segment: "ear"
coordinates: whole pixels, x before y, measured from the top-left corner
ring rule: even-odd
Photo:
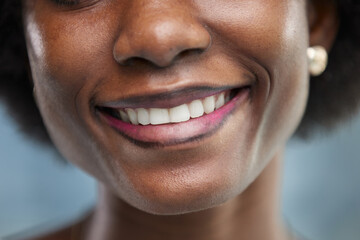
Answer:
[[[333,0],[308,0],[308,18],[310,35],[309,36],[310,46],[314,46],[318,45],[322,46],[329,52],[335,40],[339,27],[339,18],[337,10],[337,3]]]

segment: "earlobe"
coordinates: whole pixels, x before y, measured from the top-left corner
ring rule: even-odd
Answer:
[[[330,51],[334,42],[338,31],[339,25],[339,19],[336,2],[332,0],[308,0],[308,9],[309,35],[309,46],[321,46],[325,48],[328,53]]]

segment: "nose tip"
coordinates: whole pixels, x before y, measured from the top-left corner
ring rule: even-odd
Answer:
[[[206,28],[190,17],[183,16],[179,18],[173,16],[167,17],[158,17],[152,17],[139,22],[139,19],[130,25],[121,32],[114,47],[114,59],[120,64],[127,65],[140,60],[148,62],[159,67],[165,67],[171,65],[176,59],[184,57],[190,54],[198,54],[204,51],[210,46],[211,38],[209,33]]]

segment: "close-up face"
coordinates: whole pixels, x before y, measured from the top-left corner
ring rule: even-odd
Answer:
[[[305,0],[198,0],[189,1],[169,0],[23,0],[23,19],[35,97],[46,127],[55,145],[65,158],[89,173],[114,192],[119,198],[144,211],[159,214],[178,214],[209,208],[220,204],[242,193],[259,175],[277,153],[281,151],[301,120],[307,100],[309,79],[306,51],[309,46],[308,7]]]

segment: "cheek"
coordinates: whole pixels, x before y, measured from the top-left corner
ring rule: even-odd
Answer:
[[[45,1],[34,1],[35,3],[29,6],[25,15],[25,20],[28,50],[34,73],[46,76],[46,85],[55,90],[52,94],[62,95],[64,98],[73,99],[76,94],[86,85],[96,84],[95,81],[102,77],[100,72],[105,72],[112,67],[111,63],[117,64],[113,60],[111,53],[116,36],[117,27],[113,27],[118,23],[108,13],[110,12],[106,5],[85,11],[75,12],[70,12],[59,10],[54,10],[54,6]]]
[[[268,60],[264,56],[264,60],[260,57],[260,61],[264,61],[264,65],[268,70],[270,77],[270,88],[265,110],[261,125],[263,129],[262,134],[264,148],[272,155],[275,150],[286,142],[288,138],[292,135],[299,123],[303,115],[306,105],[308,95],[309,81],[309,76],[307,66],[307,59],[306,52],[309,43],[308,36],[308,28],[305,7],[303,3],[299,1],[289,1],[289,9],[293,10],[288,11],[286,16],[283,17],[284,22],[278,22],[276,29],[271,29],[269,37],[273,34],[272,46],[271,50],[264,49],[264,52],[268,53]],[[270,139],[279,145],[269,144],[268,139]],[[303,11],[298,11],[298,9],[303,9]]]
[[[96,81],[99,77],[99,69],[108,66],[103,64],[104,49],[109,49],[111,41],[104,34],[107,30],[106,21],[95,24],[91,17],[86,17],[87,21],[74,23],[64,16],[50,16],[43,8],[41,0],[37,5],[30,8],[25,20],[27,43],[37,102],[45,124],[53,141],[66,159],[70,160],[101,180],[105,178],[105,173],[99,171],[101,163],[88,159],[102,159],[101,152],[94,151],[90,154],[88,149],[96,149],[96,144],[89,136],[84,118],[89,117],[89,103]],[[82,113],[86,111],[86,116]]]
[[[248,58],[257,63],[268,72],[271,78],[275,78],[280,72],[287,71],[291,72],[303,63],[308,43],[308,32],[305,5],[303,1],[275,0],[265,0],[243,1],[232,1],[221,3],[222,11],[215,12],[211,9],[217,9],[219,4],[218,1],[211,0],[205,9],[201,7],[202,17],[212,31],[215,41],[219,38],[217,43],[223,47],[223,51],[239,61],[239,58]]]
[[[271,0],[237,1],[221,2],[223,11],[215,12],[211,9],[218,9],[218,1],[210,0],[205,8],[201,9],[203,19],[208,19],[209,28],[214,31],[214,35],[223,37],[217,42],[225,42],[229,49],[222,49],[236,61],[244,63],[244,58],[256,63],[256,67],[252,69],[256,74],[265,71],[267,74],[258,74],[258,93],[262,94],[267,91],[267,96],[263,103],[258,102],[253,109],[253,116],[258,116],[254,121],[257,141],[260,147],[257,159],[263,159],[256,164],[264,166],[267,161],[287,140],[299,124],[305,108],[308,92],[308,76],[306,52],[308,45],[308,28],[305,1]]]

